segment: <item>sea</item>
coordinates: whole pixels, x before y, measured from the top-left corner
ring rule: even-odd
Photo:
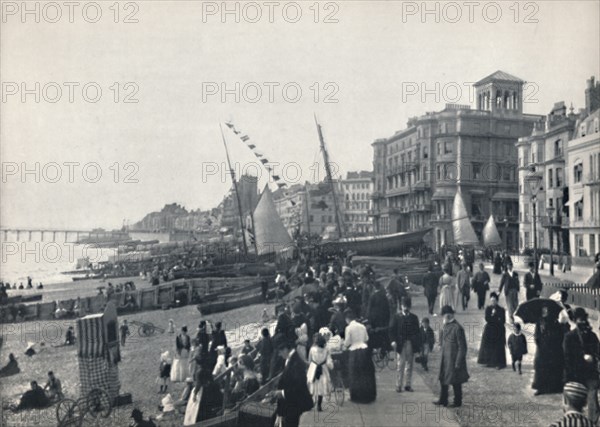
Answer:
[[[0,236],[0,280],[4,282],[21,284],[26,286],[28,276],[32,279],[35,288],[38,283],[49,284],[71,282],[73,274],[66,275],[62,273],[78,269],[78,261],[87,258],[92,263],[107,261],[110,256],[116,254],[116,248],[97,248],[87,244],[78,244],[64,241],[65,239],[76,240],[70,235],[63,232],[54,234],[50,233],[32,232],[30,237],[28,232],[21,232],[18,239],[16,233],[1,231]]]

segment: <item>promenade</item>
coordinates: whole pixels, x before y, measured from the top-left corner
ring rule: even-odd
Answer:
[[[483,329],[485,324],[483,311],[477,310],[475,293],[471,295],[468,311],[457,310],[456,319],[465,329],[467,340],[467,362],[470,379],[463,387],[463,406],[458,409],[437,408],[431,403],[438,398],[439,390],[438,378],[440,358],[440,350],[437,343],[442,325],[440,316],[429,316],[426,311],[426,301],[421,292],[413,295],[413,311],[420,319],[425,316],[429,317],[436,336],[436,345],[429,359],[429,372],[425,372],[420,365],[415,364],[412,385],[414,392],[396,393],[395,388],[395,366],[384,367],[382,371],[377,368],[377,400],[369,405],[350,403],[347,392],[343,406],[336,405],[334,401],[324,405],[322,413],[314,411],[303,415],[300,426],[313,427],[330,425],[353,426],[433,426],[437,427],[452,426],[474,427],[491,426],[546,426],[562,417],[562,398],[560,394],[534,396],[531,387],[533,376],[533,359],[536,349],[533,337],[534,325],[529,324],[524,326],[529,352],[523,359],[523,376],[513,372],[510,365],[510,354],[506,349],[508,367],[502,370],[490,369],[477,364],[477,357]],[[543,283],[554,283],[563,282],[584,283],[591,274],[590,269],[577,267],[570,272],[562,273],[555,267],[555,277],[549,276],[547,267],[540,271]],[[497,291],[501,276],[492,274],[491,265],[486,263],[486,268],[492,280],[491,291]],[[522,284],[526,270],[517,270]],[[521,287],[520,301],[525,301],[525,290]],[[588,310],[593,319],[598,319],[598,313]],[[507,338],[511,331],[511,325],[506,324]],[[506,308],[503,294],[499,303]],[[439,297],[436,303],[436,310],[439,314]]]

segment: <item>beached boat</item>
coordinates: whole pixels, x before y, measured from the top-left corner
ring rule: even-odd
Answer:
[[[329,252],[334,253],[342,251],[346,252],[350,251],[358,255],[386,255],[407,253],[409,249],[422,245],[424,236],[432,230],[432,228],[425,228],[420,230],[408,232],[403,232],[385,235],[350,238],[342,238],[338,240],[320,243],[320,246],[325,253]]]
[[[17,295],[8,297],[3,304],[4,305],[8,305],[24,303],[33,302],[42,300],[42,294],[37,294],[29,295],[23,294],[25,295]]]
[[[240,296],[239,294],[235,294],[228,297],[220,298],[214,301],[199,304],[197,308],[203,315],[227,311],[255,304],[260,304],[263,300],[260,292],[256,293],[254,292],[249,294]]]

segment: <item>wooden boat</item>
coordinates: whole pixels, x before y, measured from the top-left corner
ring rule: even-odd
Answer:
[[[42,300],[42,294],[34,294],[32,295],[17,295],[8,297],[2,305],[8,305],[24,303],[33,302]]]
[[[264,401],[266,395],[276,389],[280,379],[280,375],[278,375],[260,388],[253,394],[249,396],[242,402],[220,416],[194,424],[193,427],[260,427],[272,425],[276,410],[276,404]]]
[[[343,238],[335,241],[325,242],[320,244],[321,249],[326,253],[338,253],[342,251],[346,252],[351,251],[358,255],[399,255],[406,252],[411,248],[420,246],[423,242],[423,237],[433,229],[431,228],[425,228],[420,230],[409,232],[403,232],[378,236],[374,236],[350,238]]]
[[[215,301],[211,301],[199,304],[197,308],[203,315],[221,312],[256,304],[260,304],[263,300],[261,292],[254,292],[240,296],[238,293],[216,299]],[[273,298],[275,295],[275,290],[269,290],[269,298]]]

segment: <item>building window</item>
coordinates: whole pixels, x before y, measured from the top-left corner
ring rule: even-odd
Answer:
[[[451,141],[445,141],[444,144],[444,154],[451,154],[453,151],[453,142]]]
[[[580,137],[585,137],[586,135],[586,123],[582,123],[580,126]]]
[[[596,133],[600,132],[600,122],[599,118],[595,118],[594,121],[594,132]],[[594,253],[594,251],[591,251],[591,253]]]
[[[579,163],[574,166],[574,183],[579,183],[582,181],[583,171],[583,164],[581,163]]]
[[[548,171],[548,188],[553,188],[553,169],[550,168]]]
[[[439,142],[435,145],[437,145],[437,154],[438,156],[441,155],[441,144],[443,143]]]
[[[436,167],[436,174],[437,180],[442,180],[442,169],[443,165],[441,164],[437,164]]]
[[[577,256],[587,256],[587,254],[585,250],[584,243],[583,235],[577,234],[575,236],[575,243],[577,254]]]
[[[559,139],[554,142],[554,153],[555,157],[558,157],[563,155],[563,144],[562,139]]]
[[[423,147],[423,158],[426,159],[428,158],[428,147]]]
[[[556,187],[560,188],[563,184],[563,173],[562,168],[556,168]]]
[[[314,222],[314,218],[313,215],[310,215],[309,218],[309,222]]]
[[[481,165],[477,163],[473,163],[472,168],[473,166],[473,179],[476,180],[481,179]]]
[[[549,208],[553,208],[553,200],[551,197],[548,201],[549,205],[548,204]]]
[[[576,202],[574,207],[575,213],[575,219],[577,220],[581,220],[583,217],[583,200],[579,200],[581,201]]]
[[[590,234],[589,237],[589,250],[590,254],[594,254],[596,253],[595,236],[594,234]]]

